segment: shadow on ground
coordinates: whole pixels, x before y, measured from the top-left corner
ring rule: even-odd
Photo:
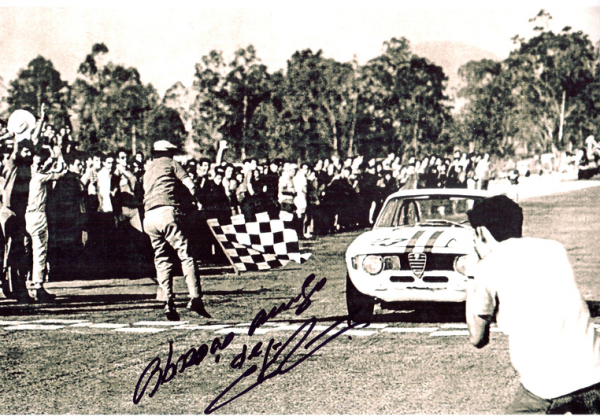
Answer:
[[[375,314],[369,319],[370,323],[444,323],[465,323],[465,302],[455,303],[418,302],[420,303],[404,303],[396,305],[390,304],[382,305],[382,309],[386,309],[392,311],[387,313]],[[586,301],[592,318],[600,317],[600,301]],[[319,322],[333,322],[346,319],[346,315],[318,319]],[[290,323],[301,323],[307,321],[305,320],[291,320]]]
[[[50,314],[55,315],[78,314],[101,312],[119,312],[140,309],[162,309],[165,304],[156,300],[156,293],[128,293],[123,294],[101,294],[79,295],[59,295],[53,303],[29,304],[18,303],[13,300],[6,300],[0,301],[0,316],[20,316]],[[250,290],[210,291],[204,294],[214,296],[256,295],[269,292],[269,288],[259,290]],[[185,306],[189,298],[184,295],[180,295],[176,300],[176,306]],[[102,287],[111,287],[107,285]]]
[[[465,323],[465,303],[430,303],[428,302],[408,305],[404,304],[393,309],[389,307],[385,309],[397,310],[395,312],[383,313],[374,315],[367,320],[371,323]],[[347,320],[347,314],[339,316],[316,318],[317,322],[334,322]],[[285,320],[292,324],[303,323],[310,319],[299,319]]]

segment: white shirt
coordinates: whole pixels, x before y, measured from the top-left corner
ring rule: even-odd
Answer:
[[[98,181],[98,196],[100,204],[99,207],[99,211],[102,212],[109,213],[113,211],[113,208],[111,200],[111,174],[108,169],[103,168],[97,173]]]
[[[27,213],[38,212],[45,212],[46,208],[48,183],[58,179],[67,172],[54,173],[33,173],[30,183],[27,210],[26,208]]]
[[[512,238],[502,242],[484,259],[478,265],[475,277],[474,289],[467,302],[467,315],[492,315],[497,306],[497,319],[499,328],[508,335],[512,365],[520,373],[522,385],[537,396],[547,399],[559,397],[600,382],[600,339],[593,326],[587,305],[578,291],[564,246],[555,241],[530,238]]]
[[[305,197],[306,195],[307,181],[305,175],[300,170],[295,176],[292,181],[294,186],[294,189],[297,195],[297,196],[301,196]]]

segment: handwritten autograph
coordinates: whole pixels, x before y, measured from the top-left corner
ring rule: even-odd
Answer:
[[[231,369],[242,369],[246,362],[263,356],[262,364],[252,364],[207,406],[204,413],[210,414],[230,403],[266,381],[280,375],[283,375],[299,365],[332,340],[350,330],[359,326],[366,327],[369,323],[361,322],[353,323],[349,316],[338,320],[304,345],[318,321],[313,317],[305,322],[283,343],[274,339],[269,340],[263,355],[263,342],[259,342],[254,345],[249,354],[247,345],[243,345],[241,352],[234,356],[230,364]],[[232,331],[224,337],[223,342],[218,338],[214,339],[211,345],[203,344],[197,348],[193,347],[179,357],[176,363],[172,363],[173,355],[173,342],[169,340],[169,351],[164,370],[161,366],[161,359],[157,356],[148,364],[140,376],[136,385],[133,396],[133,404],[139,404],[152,380],[156,377],[156,382],[148,397],[153,397],[160,387],[173,379],[177,373],[183,373],[187,368],[200,365],[209,353],[215,356],[215,362],[219,363],[220,355],[216,352],[226,349],[234,339],[235,335]],[[256,329],[281,313],[288,310],[296,303],[300,302],[295,311],[295,315],[300,315],[308,309],[312,303],[311,298],[315,292],[320,291],[326,283],[326,278],[321,279],[307,292],[316,275],[312,274],[307,277],[302,286],[301,293],[282,304],[278,307],[274,306],[268,313],[263,309],[258,312],[252,322],[247,335],[252,336]],[[221,403],[221,401],[237,384],[256,373],[255,381],[240,392]],[[292,364],[289,364],[290,359],[303,344],[304,350],[311,349]],[[347,322],[347,326],[336,331],[324,340],[314,345],[343,322]],[[292,347],[292,342],[304,331],[303,335],[296,344]],[[282,353],[291,346],[287,354]],[[276,366],[273,370],[267,373],[272,366]],[[273,357],[269,357],[273,351]]]
[[[337,331],[329,337],[318,344],[307,353],[303,355],[296,361],[288,366],[286,365],[294,354],[302,345],[312,331],[318,321],[313,317],[301,325],[284,344],[280,342],[275,343],[275,339],[271,339],[268,343],[260,370],[257,364],[254,364],[247,369],[211,402],[204,411],[205,414],[210,414],[235,400],[266,381],[288,372],[306,360],[332,340],[343,334],[347,331],[360,325],[366,327],[369,323],[354,323],[347,317],[335,323],[304,345],[304,349],[308,350],[314,343],[326,335],[340,324],[347,321],[348,326]],[[225,395],[241,381],[259,371],[254,383],[224,402],[218,404]],[[307,329],[303,336],[287,354],[282,356],[282,354],[294,339],[305,327]],[[259,357],[262,352],[262,342],[258,342],[254,347],[249,357]],[[244,347],[239,360],[234,359],[231,364],[231,368],[241,368],[243,364],[243,354],[247,348]],[[273,371],[267,374],[267,370],[279,360],[279,363]],[[277,351],[270,360],[269,357],[271,350]]]

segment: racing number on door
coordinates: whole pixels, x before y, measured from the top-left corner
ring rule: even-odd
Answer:
[[[407,241],[407,239],[405,238],[381,238],[383,239],[378,239],[372,242],[371,245],[384,246],[390,246],[403,242]]]

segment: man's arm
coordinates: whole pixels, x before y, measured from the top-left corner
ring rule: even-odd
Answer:
[[[195,197],[195,186],[193,181],[186,171],[182,168],[180,164],[175,161],[173,161],[174,174],[183,184],[189,191],[192,196]]]
[[[489,343],[490,324],[496,309],[496,304],[495,299],[483,285],[472,279],[467,285],[466,319],[471,343],[477,348],[482,348]]]
[[[474,315],[474,316],[467,318],[467,322],[469,333],[470,338],[469,339],[472,344],[477,348],[482,348],[489,343],[489,336],[491,320],[491,316],[487,315]]]
[[[32,135],[32,142],[36,147],[38,143],[38,141],[39,135],[41,131],[42,126],[44,122],[45,116],[45,105],[46,104],[42,103],[40,112],[40,116],[35,129]]]
[[[227,149],[228,148],[226,140],[221,140],[219,143],[219,148],[217,154],[216,161],[215,161],[217,166],[219,166],[221,164],[223,155],[226,148]]]
[[[186,176],[182,181],[183,185],[185,185],[188,189],[193,197],[195,197],[195,186],[192,180],[189,176]]]
[[[90,168],[86,170],[86,171],[82,176],[80,180],[83,186],[88,186],[86,185],[90,182],[93,175],[93,170],[94,169]]]

